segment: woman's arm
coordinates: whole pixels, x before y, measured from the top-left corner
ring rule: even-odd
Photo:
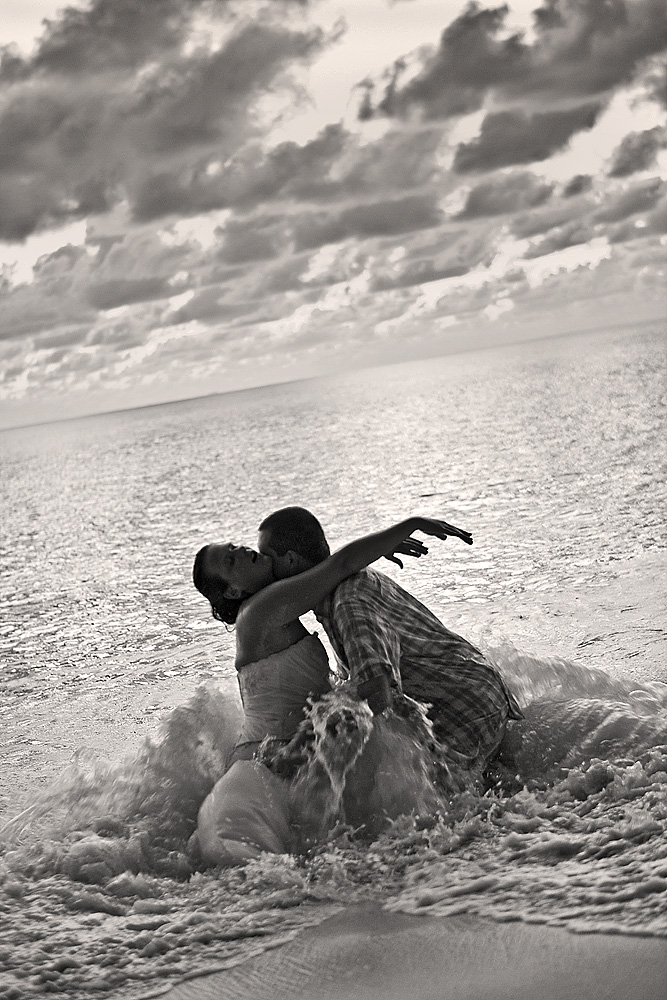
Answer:
[[[412,532],[417,530],[444,540],[453,533],[471,545],[473,539],[470,534],[443,521],[415,516],[400,522],[385,530],[362,537],[341,548],[320,564],[294,576],[271,584],[246,600],[241,609],[237,623],[243,629],[258,630],[263,633],[291,622],[314,607],[342,581],[388,553],[393,553]]]

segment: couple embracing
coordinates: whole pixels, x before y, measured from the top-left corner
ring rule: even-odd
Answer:
[[[426,607],[386,575],[366,567],[384,556],[400,565],[399,555],[419,556],[428,550],[412,535],[416,530],[443,540],[452,535],[472,545],[471,534],[441,520],[413,516],[383,531],[361,537],[331,554],[321,524],[307,509],[289,506],[273,513],[260,524],[258,551],[228,543],[212,543],[198,551],[193,570],[194,585],[209,600],[214,618],[236,626],[236,665],[244,713],[243,728],[225,773],[199,810],[198,839],[203,860],[215,864],[242,863],[263,851],[288,852],[292,843],[289,794],[285,784],[257,759],[261,744],[289,744],[303,723],[307,699],[326,695],[331,688],[327,654],[318,637],[308,632],[299,617],[311,609],[326,631],[342,671],[358,699],[366,703],[374,717],[391,711],[393,702],[405,696],[425,705],[436,739],[471,764],[489,762],[501,752],[508,720],[523,718],[520,707],[497,671],[472,644],[447,629]]]

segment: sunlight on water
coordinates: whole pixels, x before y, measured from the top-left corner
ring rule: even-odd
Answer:
[[[496,920],[542,922],[574,930],[667,936],[667,685],[652,683],[632,687],[601,672],[562,660],[532,658],[506,646],[489,652],[525,704],[526,720],[517,724],[517,770],[485,793],[471,774],[433,792],[432,766],[403,719],[381,721],[372,766],[380,771],[375,798],[364,799],[364,778],[355,779],[355,768],[372,742],[366,710],[336,692],[312,713],[316,738],[293,784],[296,820],[307,830],[309,849],[299,856],[266,855],[242,868],[201,870],[187,847],[199,806],[221,772],[238,728],[238,704],[210,683],[167,718],[161,740],[145,743],[139,754],[114,767],[92,759],[79,759],[2,831],[4,854],[0,867],[0,909],[13,917],[0,947],[1,997],[27,998],[45,991],[83,1000],[91,992],[119,990],[132,997],[150,988],[159,990],[193,972],[229,966],[292,935],[300,927],[322,920],[340,905],[373,898],[393,910],[440,915],[474,913]]]

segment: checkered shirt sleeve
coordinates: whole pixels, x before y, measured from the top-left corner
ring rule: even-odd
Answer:
[[[343,671],[358,685],[378,677],[387,676],[398,688],[402,690],[400,670],[400,638],[390,620],[378,615],[377,596],[368,589],[368,580],[360,587],[360,574],[356,574],[340,584],[334,593],[316,609],[317,617],[324,626]]]

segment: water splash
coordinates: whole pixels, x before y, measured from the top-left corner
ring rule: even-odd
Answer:
[[[51,787],[39,793],[0,834],[0,912],[12,915],[0,944],[0,997],[29,998],[49,990],[74,1000],[107,990],[132,997],[199,972],[239,962],[352,901],[370,900],[411,913],[476,913],[491,919],[539,921],[582,932],[609,931],[667,936],[667,685],[630,684],[564,660],[536,658],[506,646],[489,652],[513,689],[520,693],[527,720],[517,724],[515,771],[486,792],[474,774],[463,780],[451,755],[438,763],[415,714],[371,721],[343,692],[331,694],[313,714],[311,743],[304,743],[292,789],[305,854],[264,856],[240,869],[201,871],[187,848],[201,802],[223,771],[239,727],[239,706],[213,685],[205,686],[166,720],[162,736],[116,767],[82,753]]]
[[[34,877],[61,872],[83,883],[100,883],[126,869],[182,877],[192,874],[193,866],[185,854],[185,846],[195,827],[200,804],[223,772],[240,727],[240,708],[211,682],[200,687],[189,702],[175,709],[166,720],[160,740],[146,740],[138,753],[115,766],[82,749],[75,754],[72,762],[50,786],[34,795],[31,802],[0,831],[0,844],[15,851],[10,857],[21,862]]]
[[[582,765],[594,758],[633,762],[644,752],[667,741],[667,684],[656,682],[639,683],[615,678],[603,671],[560,658],[542,658],[523,653],[508,643],[500,647],[487,649],[486,654],[501,672],[519,699],[526,719],[511,726],[515,752],[515,768],[521,782],[553,782],[570,768]]]
[[[367,748],[373,729],[372,714],[366,703],[360,703],[346,690],[329,693],[309,707],[309,721],[312,726],[311,756],[297,773],[292,784],[292,809],[300,829],[300,840],[303,845],[316,843],[329,833],[337,821],[345,822],[346,818],[343,796],[351,772]]]

